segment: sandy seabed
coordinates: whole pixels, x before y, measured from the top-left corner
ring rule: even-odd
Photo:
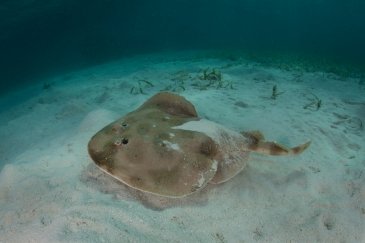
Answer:
[[[338,76],[332,73],[320,72],[304,72],[299,69],[285,70],[239,58],[233,60],[195,53],[169,53],[137,56],[94,67],[57,76],[1,98],[0,103],[10,102],[0,114],[0,134],[2,138],[0,149],[0,242],[289,242],[365,242],[365,134],[363,124],[365,120],[365,87],[359,78]],[[183,199],[171,200],[150,196],[131,189],[114,180],[97,169],[88,155],[87,144],[92,135],[109,123],[135,109],[151,96],[162,90],[176,91],[194,104],[200,116],[235,130],[260,130],[266,138],[291,146],[311,140],[313,144],[302,154],[297,156],[277,157],[252,154],[245,170],[224,184],[212,186]],[[222,74],[222,82],[212,82],[209,86],[201,77],[207,68],[210,73],[214,68]],[[272,87],[277,86],[277,97],[272,98]],[[322,101],[317,111],[318,100]]]

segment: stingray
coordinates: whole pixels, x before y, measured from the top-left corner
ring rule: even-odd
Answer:
[[[237,132],[211,121],[199,117],[193,104],[181,96],[166,92],[160,92],[153,96],[144,103],[140,107],[108,125],[94,135],[88,143],[88,151],[91,158],[100,169],[124,184],[140,191],[160,196],[174,198],[184,197],[200,190],[209,184],[217,184],[225,182],[239,173],[245,168],[251,152],[269,155],[295,155],[304,151],[311,144],[308,142],[292,148],[288,148],[275,142],[265,141],[264,137],[259,131],[245,132]]]

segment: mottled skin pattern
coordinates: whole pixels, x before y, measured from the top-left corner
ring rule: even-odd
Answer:
[[[288,149],[275,143],[263,141],[263,136],[257,132],[240,134],[208,121],[204,121],[199,118],[193,105],[183,97],[165,92],[154,95],[139,108],[105,127],[93,136],[88,145],[89,154],[98,167],[118,180],[138,190],[166,197],[182,197],[198,191],[209,183],[221,183],[230,179],[242,170],[246,165],[249,152],[254,151],[262,153],[276,155],[301,153],[310,143],[301,145],[292,149]],[[204,122],[212,127],[216,135],[212,136],[197,129],[184,129],[185,124],[200,124]]]

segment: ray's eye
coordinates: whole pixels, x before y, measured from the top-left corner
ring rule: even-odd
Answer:
[[[127,138],[123,138],[122,140],[122,144],[126,145],[127,143],[128,145],[128,139]]]
[[[124,128],[124,129],[128,127],[128,124],[124,122],[121,124],[122,128]]]

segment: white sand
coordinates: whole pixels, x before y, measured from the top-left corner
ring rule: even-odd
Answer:
[[[230,61],[222,59],[204,58],[204,54],[173,54],[140,56],[68,74],[44,81],[9,97],[22,97],[17,103],[0,113],[0,165],[4,165],[0,173],[0,242],[224,242],[365,242],[365,149],[364,128],[360,126],[359,121],[365,122],[365,87],[360,85],[357,78],[341,78],[329,73],[303,73],[264,67],[244,60]],[[177,76],[184,80],[186,90],[179,92],[195,105],[200,116],[236,130],[261,130],[267,138],[291,146],[312,140],[312,145],[302,155],[290,157],[272,157],[252,154],[249,165],[243,172],[224,184],[212,187],[177,202],[165,202],[165,210],[157,210],[152,199],[123,186],[96,170],[87,152],[86,145],[91,136],[105,125],[137,107],[148,98],[174,81]],[[200,90],[192,85],[207,67],[219,68],[223,75],[223,79],[232,81],[234,89],[214,89]],[[303,108],[308,102],[311,91],[324,102],[318,111]],[[149,80],[155,87],[148,87],[142,82],[145,94],[130,95],[130,90],[140,80]],[[282,94],[275,100],[270,99],[272,87],[275,83]],[[48,90],[42,90],[43,83],[52,84]],[[246,103],[247,107],[236,105],[238,101]]]

